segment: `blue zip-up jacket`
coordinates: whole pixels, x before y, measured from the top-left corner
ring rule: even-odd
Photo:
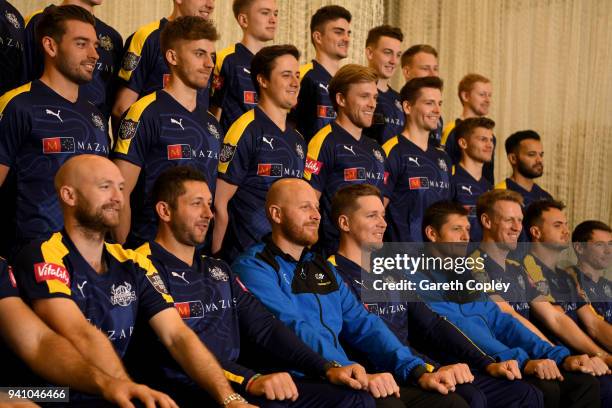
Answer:
[[[270,239],[267,244],[259,244],[252,247],[234,261],[232,268],[249,290],[284,323],[288,326],[309,346],[328,360],[334,360],[343,365],[352,364],[340,343],[340,339],[359,351],[367,354],[377,370],[392,372],[400,383],[414,383],[424,373],[433,369],[412,353],[409,348],[402,344],[379,317],[369,313],[348,288],[332,265],[321,256],[305,249],[299,261],[283,253]]]
[[[567,348],[560,346],[553,346],[542,340],[512,316],[501,311],[495,302],[491,301],[486,295],[477,296],[471,301],[460,303],[451,301],[444,295],[435,299],[424,294],[428,303],[434,311],[450,320],[454,324],[479,347],[485,352],[500,361],[504,361],[514,359],[518,361],[520,367],[523,368],[527,361],[533,359],[553,359],[559,366],[570,353]],[[443,273],[425,274],[426,279],[443,282],[448,280]]]

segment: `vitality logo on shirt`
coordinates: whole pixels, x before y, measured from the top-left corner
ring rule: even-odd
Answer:
[[[179,314],[182,319],[197,318],[202,318],[204,315],[204,308],[202,302],[198,300],[199,301],[177,302],[175,303],[175,307]]]
[[[357,167],[355,168],[350,168],[344,169],[344,181],[365,181],[366,179],[366,173],[365,168],[361,167]]]
[[[244,91],[243,96],[243,100],[245,104],[251,104],[253,105],[258,103],[257,93],[254,91]]]
[[[320,118],[330,119],[334,119],[336,116],[336,114],[332,106],[318,105],[317,106],[317,116]]]
[[[34,266],[35,278],[38,283],[45,281],[53,280],[58,281],[66,285],[66,286],[70,286],[70,277],[68,272],[64,266],[52,263],[46,263],[36,263]]]
[[[305,168],[305,172],[310,173],[308,174],[318,175],[320,171],[323,166],[323,163],[319,161],[313,159],[308,156],[306,157]]]
[[[17,283],[13,273],[12,268],[10,265],[8,268],[8,274],[10,283],[13,288],[17,288]]]
[[[189,159],[191,158],[191,147],[186,144],[177,144],[173,145],[167,145],[167,156],[168,160],[172,160]]]
[[[75,145],[74,138],[70,137],[55,137],[53,138],[42,138],[42,146],[43,154],[69,153],[75,153]]]
[[[257,175],[261,176],[270,177],[281,177],[283,168],[282,164],[258,163]]]
[[[426,177],[413,177],[409,178],[409,186],[410,190],[414,190],[429,189],[429,179]]]

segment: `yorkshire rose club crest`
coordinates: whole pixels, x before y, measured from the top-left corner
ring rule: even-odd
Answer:
[[[208,125],[208,130],[212,136],[216,138],[218,141],[220,138],[220,134],[217,128],[214,124],[210,123]]]
[[[21,25],[17,17],[12,13],[8,11],[6,11],[5,14],[6,19],[17,29],[18,29],[22,26]]]
[[[449,171],[448,170],[448,167],[445,160],[441,158],[439,158],[438,161],[438,165],[441,170],[445,172]]]
[[[99,37],[100,47],[105,50],[107,51],[111,51],[115,48],[110,37],[101,35]]]
[[[93,113],[92,113],[91,117],[93,125],[100,130],[104,132],[105,130],[105,125],[103,120],[101,116],[97,114]]]
[[[228,274],[219,267],[217,266],[213,266],[215,267],[209,268],[209,272],[212,278],[218,281],[228,281],[229,277]]]
[[[299,156],[301,160],[303,160],[305,156],[304,157],[304,153],[302,145],[298,144],[296,144],[296,152],[298,156]]]

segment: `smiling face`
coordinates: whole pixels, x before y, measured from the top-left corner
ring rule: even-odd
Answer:
[[[490,82],[474,82],[472,89],[468,92],[462,92],[462,102],[471,112],[473,116],[481,117],[486,116],[489,112],[492,94],[492,87]]]
[[[379,196],[359,196],[355,201],[355,210],[347,214],[341,214],[339,218],[340,229],[348,234],[357,245],[365,251],[370,252],[381,248],[383,244],[383,238],[387,224],[385,220],[385,208]]]
[[[319,51],[334,59],[342,59],[348,57],[348,48],[350,44],[350,34],[351,36],[350,24],[346,19],[340,18],[340,19],[329,21],[325,23],[322,32],[316,31],[313,34],[315,46]]]
[[[375,82],[362,82],[349,85],[346,96],[339,93],[335,95],[340,113],[345,116],[355,125],[360,128],[366,128],[371,126],[374,112],[376,107],[376,100],[378,96],[378,91]]]
[[[211,209],[212,205],[212,196],[206,183],[199,181],[190,181],[183,181],[184,193],[177,198],[175,208],[170,208],[169,215],[169,226],[175,239],[183,245],[194,246],[198,246],[204,242],[213,214]]]
[[[90,24],[76,20],[68,20],[64,22],[65,26],[65,32],[58,44],[50,37],[43,37],[43,45],[48,56],[51,56],[51,62],[60,73],[71,81],[79,85],[87,83],[92,80],[97,61],[99,56],[96,50],[98,45],[98,41],[94,27]]]
[[[471,131],[471,132],[467,137],[459,138],[457,143],[462,150],[464,150],[466,155],[474,161],[482,163],[487,163],[491,161],[494,147],[493,138],[493,130],[482,127],[477,127]]]
[[[441,112],[442,99],[440,90],[435,88],[421,88],[419,96],[413,105],[412,105],[406,101],[403,103],[404,111],[408,116],[408,120],[419,128],[428,132],[437,128]]]
[[[285,54],[274,59],[274,66],[270,73],[270,78],[267,79],[260,75],[258,77],[262,98],[267,98],[272,101],[277,106],[283,109],[290,109],[297,104],[297,97],[300,89],[299,76],[299,64],[297,60],[293,55]]]
[[[256,0],[249,8],[247,12],[244,14],[245,18],[241,20],[239,15],[239,22],[242,21],[241,25],[243,25],[249,35],[258,40],[264,42],[269,41],[274,39],[277,28],[278,20],[278,8],[275,0]]]
[[[596,270],[603,270],[609,267],[612,262],[612,233],[607,231],[594,229],[592,232],[590,238],[586,244],[580,243],[574,243],[580,261],[587,264]]]
[[[366,56],[368,60],[369,66],[375,70],[380,78],[387,79],[392,77],[396,69],[401,58],[401,42],[397,39],[385,36],[381,36],[375,46],[366,48]]]
[[[181,16],[198,16],[208,20],[211,16],[214,10],[215,6],[215,0],[175,0],[175,5],[178,10],[178,14]]]
[[[522,230],[523,213],[520,204],[512,201],[500,200],[493,205],[491,214],[486,213],[482,214],[481,221],[483,228],[483,240],[496,243],[499,248],[510,251],[516,249],[519,236]]]
[[[285,239],[294,244],[302,246],[309,246],[315,244],[318,240],[318,233],[321,216],[319,210],[319,201],[313,188],[305,184],[299,188],[291,189],[291,194],[289,194],[280,207],[280,228]]]

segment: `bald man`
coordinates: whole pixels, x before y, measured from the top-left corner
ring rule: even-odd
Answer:
[[[68,160],[56,174],[55,185],[64,217],[64,229],[41,241],[34,241],[23,249],[16,261],[16,275],[22,295],[41,319],[52,329],[69,340],[87,361],[109,375],[121,379],[129,378],[121,361],[129,344],[137,318],[148,322],[160,340],[189,376],[219,403],[229,407],[237,406],[242,398],[232,390],[216,360],[197,337],[182,321],[173,304],[173,300],[155,268],[146,257],[124,249],[119,245],[103,242],[109,229],[117,226],[123,203],[122,191],[124,180],[118,168],[109,159],[92,155],[81,155]],[[71,392],[70,399],[88,405],[92,396]]]
[[[353,363],[339,342],[340,334],[349,346],[360,353],[364,361],[377,369],[368,375],[368,390],[377,400],[377,407],[431,406],[448,407],[467,407],[466,403],[455,393],[455,378],[447,371],[432,372],[433,368],[412,353],[409,347],[403,345],[378,316],[368,313],[339,276],[335,268],[320,255],[308,249],[317,242],[320,219],[319,201],[314,189],[302,179],[282,179],[272,185],[266,197],[265,211],[272,230],[271,236],[264,243],[253,246],[235,261],[232,268],[249,290],[271,311],[306,343],[325,358],[341,366]]]

